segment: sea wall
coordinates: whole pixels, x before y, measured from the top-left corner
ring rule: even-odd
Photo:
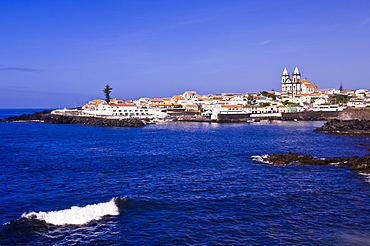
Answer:
[[[339,112],[337,111],[325,111],[317,112],[309,111],[311,112],[307,112],[287,113],[283,113],[282,116],[282,120],[294,120],[313,121],[325,121],[330,119],[334,119],[338,117],[339,116]]]
[[[241,121],[245,120],[250,119],[250,114],[234,114],[230,113],[232,114],[219,114],[217,115],[218,119],[218,122],[221,122],[226,121],[224,122],[231,121]]]
[[[356,120],[354,119],[363,120],[370,120],[370,108],[347,108],[339,113],[338,118],[340,120]]]
[[[327,121],[333,119],[347,120],[362,119],[366,119],[370,120],[370,108],[356,109],[349,108],[342,111],[322,111],[318,112],[314,111],[310,111],[293,113],[282,113],[281,116],[270,116],[262,113],[260,117],[257,115],[253,115],[253,118],[257,120],[267,119],[274,120],[281,120],[290,121],[294,120],[307,121]],[[249,120],[252,118],[250,114],[219,114],[217,122],[241,122]]]
[[[311,111],[307,112],[287,113],[283,113],[282,118],[284,120],[295,120],[293,119],[302,120],[316,121],[336,119],[343,120],[353,120],[357,119],[361,120],[363,119],[370,120],[370,108],[348,108],[341,111],[325,111],[315,112]]]

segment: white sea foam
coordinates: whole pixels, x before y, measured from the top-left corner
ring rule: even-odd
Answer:
[[[268,156],[269,155],[254,155],[250,157],[253,159],[251,160],[255,161],[269,164],[270,163],[266,160]]]
[[[68,224],[79,225],[85,224],[93,220],[97,220],[101,219],[104,215],[119,215],[119,211],[117,206],[115,202],[116,198],[113,198],[108,202],[90,205],[82,207],[74,206],[69,209],[62,210],[58,211],[42,212],[38,212],[24,213],[21,217],[28,218],[35,218],[39,220],[43,220],[50,224],[59,225],[64,225]]]
[[[366,182],[370,182],[370,174],[368,173],[360,173],[358,174],[362,175],[366,177],[364,178]]]

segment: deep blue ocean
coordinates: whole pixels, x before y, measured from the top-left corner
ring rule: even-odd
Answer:
[[[336,136],[312,131],[325,122],[302,122],[272,124],[224,123],[176,123],[158,124],[137,128],[121,128],[78,125],[63,125],[35,122],[0,123],[0,245],[370,245],[370,184],[360,175],[346,167],[304,165],[276,166],[255,161],[251,156],[274,153],[301,152],[319,157],[348,156],[369,154],[368,147],[359,144],[364,142],[370,145],[370,136]],[[41,110],[9,110],[1,109],[0,118]]]

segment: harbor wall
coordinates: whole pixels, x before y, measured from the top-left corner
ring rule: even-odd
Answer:
[[[283,113],[282,118],[282,120],[307,120],[311,121],[328,120],[334,119],[345,120],[354,120],[359,119],[359,120],[363,119],[370,120],[370,108],[347,108],[342,111],[331,111],[311,112],[307,112],[287,113]]]
[[[323,121],[331,119],[335,119],[339,116],[339,112],[337,111],[327,111],[315,112],[311,111],[309,112],[305,112],[287,113],[283,113],[282,116],[282,120],[294,120],[313,121]]]
[[[348,108],[342,111],[341,111],[338,117],[339,120],[357,120],[355,119],[362,120],[370,120],[370,108]]]

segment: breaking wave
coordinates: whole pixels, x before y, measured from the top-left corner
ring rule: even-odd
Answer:
[[[270,164],[269,160],[268,162],[267,159],[268,155],[252,155],[251,158],[253,161],[261,162],[263,163]]]
[[[358,173],[361,175],[365,176],[364,179],[366,182],[370,182],[370,174],[368,173]]]
[[[119,209],[117,206],[116,202],[118,198],[112,198],[109,202],[87,205],[83,207],[73,206],[69,209],[61,210],[59,211],[41,212],[36,213],[36,212],[25,213],[20,217],[30,219],[36,219],[44,221],[50,224],[57,225],[82,225],[94,220],[98,220],[107,215],[119,215]]]

